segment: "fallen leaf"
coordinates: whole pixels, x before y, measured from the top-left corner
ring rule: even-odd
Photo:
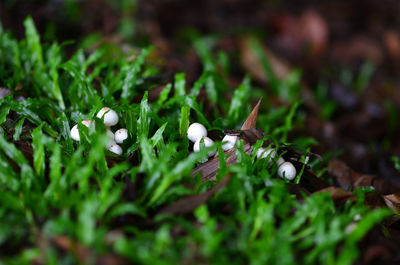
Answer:
[[[364,254],[364,256],[363,261],[364,259],[365,264],[375,264],[375,262],[373,261],[385,259],[390,259],[391,257],[390,251],[387,248],[387,247],[381,244],[376,244],[378,245],[373,245],[367,248]]]
[[[383,198],[386,205],[391,209],[392,209],[395,214],[400,215],[400,194],[392,194],[388,195],[383,195],[382,198]]]
[[[373,186],[374,190],[377,195],[383,195],[392,194],[398,192],[398,187],[392,183],[378,177],[374,175],[366,174],[361,174],[353,170],[347,165],[343,162],[336,159],[331,159],[328,164],[328,171],[336,180],[340,187],[346,190],[353,190],[362,187],[366,187]]]
[[[400,38],[399,34],[395,31],[391,30],[387,30],[383,35],[383,41],[389,54],[391,59],[395,62],[400,58]]]
[[[90,264],[101,265],[117,265],[128,264],[125,260],[113,254],[99,254],[95,253],[90,249],[84,246],[78,242],[74,241],[66,236],[60,235],[51,239],[52,243],[64,251],[73,253],[79,261],[81,263],[86,264],[94,259],[94,262]]]
[[[329,34],[328,26],[326,22],[323,17],[318,14],[315,10],[306,10],[301,16],[297,24],[296,22],[297,28],[297,32],[299,32],[300,38],[303,43],[309,45],[313,54],[318,55],[322,54],[325,50],[328,40],[328,32]]]
[[[333,176],[334,176],[337,182],[341,188],[347,190],[352,187],[352,169],[349,167],[343,162],[339,160],[335,159],[331,159],[328,164],[328,172]]]
[[[355,36],[351,39],[352,40],[334,43],[331,53],[332,58],[341,62],[347,63],[351,63],[356,62],[360,59],[369,59],[377,65],[381,63],[383,58],[383,54],[381,49],[379,43],[375,40],[366,36]]]
[[[256,41],[262,47],[262,51],[265,57],[268,61],[270,65],[272,71],[276,77],[281,78],[285,78],[289,74],[290,70],[289,64],[277,56],[272,53],[269,49],[261,44],[261,42],[255,39],[243,38],[240,42],[241,58],[241,62],[245,69],[256,79],[265,83],[269,81],[265,70],[258,56],[252,47],[251,41]]]
[[[336,201],[345,201],[357,198],[353,194],[352,192],[344,190],[338,187],[334,187],[332,186],[318,191],[315,193],[321,193],[328,192],[333,200]]]
[[[217,179],[216,178],[217,171],[218,169],[220,164],[219,159],[219,157],[214,157],[208,161],[196,167],[192,172],[192,177],[195,177],[199,172],[201,175],[201,177],[203,181],[208,181]],[[226,158],[226,163],[228,166],[236,163],[236,151],[234,148],[225,152],[226,155],[230,155]],[[246,144],[244,147],[244,151],[249,154],[250,153],[252,149],[250,145]]]
[[[261,102],[261,99],[260,99],[255,106],[252,111],[247,118],[243,124],[241,128],[241,130],[244,130],[255,129],[256,127],[258,113]]]

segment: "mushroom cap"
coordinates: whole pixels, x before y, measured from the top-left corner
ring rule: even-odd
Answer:
[[[109,139],[106,145],[106,148],[109,149],[114,145],[117,143],[112,139]]]
[[[71,138],[76,141],[80,141],[80,137],[79,133],[78,124],[77,124],[73,126],[70,132]],[[90,120],[84,120],[80,122],[87,127],[89,127],[92,121]]]
[[[270,148],[266,149],[267,148],[260,147],[257,151],[256,155],[257,157],[257,158],[261,159],[265,158],[269,158],[268,162],[272,162],[276,155],[276,151],[274,149]]]
[[[78,128],[78,124],[77,124],[73,126],[70,132],[70,135],[72,139],[76,141],[80,141],[80,137]]]
[[[207,137],[203,137],[199,139],[195,142],[195,143],[193,147],[193,151],[195,152],[199,152],[200,150],[200,145],[201,139],[204,139],[204,143],[205,147],[210,147],[214,145],[214,141]],[[210,157],[214,155],[215,155],[216,151],[217,150],[212,150],[208,152],[208,156]]]
[[[111,145],[116,144],[115,140],[114,139],[114,133],[110,130],[107,129],[106,133],[109,139],[108,140],[107,144],[106,145],[107,150]]]
[[[81,123],[87,127],[89,128],[90,124],[91,126],[92,121],[90,120],[83,120]]]
[[[107,127],[116,125],[118,123],[119,119],[119,118],[116,112],[108,107],[104,107],[98,112],[99,113],[95,116],[100,119],[104,116],[104,123]]]
[[[284,158],[280,157],[279,158],[276,162],[276,163],[278,167],[285,162]]]
[[[115,142],[113,143],[109,146],[107,146],[107,149],[111,152],[118,155],[122,155],[123,151],[121,147],[117,144]]]
[[[237,140],[237,136],[225,135],[225,136],[222,140],[222,149],[225,151],[233,148],[234,147]]]
[[[293,165],[293,164],[289,162],[285,162],[281,164],[278,169],[278,175],[282,178],[284,177],[289,180],[293,180],[296,176],[296,169]]]
[[[189,127],[187,131],[187,135],[189,140],[195,143],[195,142],[203,137],[206,137],[207,135],[207,131],[205,127],[202,124],[198,123],[192,123]]]
[[[124,142],[128,137],[128,130],[124,128],[122,128],[118,130],[115,133],[115,142],[120,144]]]

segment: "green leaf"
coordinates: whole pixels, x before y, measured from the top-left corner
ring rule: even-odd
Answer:
[[[185,96],[186,92],[185,87],[185,74],[183,73],[179,73],[175,75],[175,81],[174,86],[175,92],[175,96]]]
[[[15,191],[19,189],[19,185],[20,185],[19,181],[19,177],[17,173],[14,170],[6,157],[1,153],[0,154],[0,184],[4,187],[6,187],[13,191]]]
[[[206,126],[207,127],[211,127],[210,123],[204,115],[202,110],[197,102],[191,97],[186,97],[185,100],[185,105],[186,105],[193,109],[196,113],[198,117],[199,122]]]
[[[52,182],[58,181],[58,180],[61,176],[61,168],[62,164],[61,159],[61,148],[59,144],[54,144],[54,146],[52,152],[53,152],[51,157],[50,158],[50,166],[49,164],[50,170],[49,177]]]
[[[14,142],[15,141],[19,141],[25,119],[25,117],[24,117],[20,119],[14,129],[15,129],[13,137]]]
[[[79,106],[83,109],[85,108],[89,109],[97,105],[98,99],[97,101],[98,96],[96,91],[90,83],[88,78],[82,70],[76,58],[72,58],[72,59],[59,66],[71,75],[74,81],[73,80],[74,85],[69,90],[69,98],[74,105]]]
[[[163,176],[162,177],[161,181],[157,186],[148,204],[151,205],[155,203],[168,188],[171,184],[182,178],[185,175],[189,174],[192,169],[197,161],[203,154],[203,152],[198,152],[200,153],[193,153],[189,155],[186,159],[182,161],[177,163],[175,167],[167,174]]]
[[[33,62],[39,66],[40,68],[44,68],[44,63],[43,59],[42,48],[40,42],[40,37],[37,31],[33,21],[31,17],[27,17],[29,18],[25,19],[24,23],[26,34],[27,45]]]
[[[82,71],[85,72],[88,68],[89,66],[98,61],[104,55],[104,51],[99,49],[97,50],[96,50],[92,53],[90,55],[85,61],[83,65],[82,66]]]
[[[8,142],[7,141],[3,135],[0,135],[0,150],[2,150],[7,156],[18,164],[23,165],[23,164],[28,165],[29,165],[28,161],[26,159],[20,150],[19,150],[12,144]]]
[[[9,104],[5,103],[5,102],[4,100],[0,106],[0,125],[4,123],[6,120],[7,115],[9,114],[10,108],[11,108]]]
[[[60,52],[61,54],[60,47],[55,43],[54,42],[48,51],[48,66],[50,69],[50,74],[52,81],[52,90],[51,90],[54,97],[54,98],[58,100],[60,108],[65,110],[65,105],[62,93],[59,85],[59,81],[58,68],[61,62],[61,59]]]
[[[34,177],[34,173],[28,162],[20,150],[19,150],[12,144],[7,142],[3,135],[0,135],[0,150],[7,156],[12,160],[19,166],[21,170],[20,175],[21,184],[27,189],[29,190],[33,181],[35,180]],[[8,166],[8,172],[11,172],[11,170]]]
[[[159,146],[160,147],[162,148],[164,145],[163,136],[162,136],[165,129],[168,123],[169,122],[165,122],[154,134],[151,138],[152,145],[153,149],[156,145],[160,150]]]
[[[221,93],[225,90],[226,86],[224,79],[220,76],[218,72],[208,72],[207,74],[207,78],[205,84],[205,86],[208,98],[215,104],[217,104],[219,100]]]
[[[160,106],[167,100],[172,87],[172,85],[171,84],[167,84],[161,92],[159,97],[157,101],[157,105]]]
[[[356,227],[348,236],[347,241],[356,243],[357,242],[362,239],[362,238],[373,226],[381,221],[386,217],[387,217],[393,214],[392,213],[388,208],[383,208],[379,209],[376,209],[370,212],[360,220]]]
[[[11,107],[11,109],[15,111],[22,116],[25,117],[33,123],[38,126],[42,124],[43,130],[50,135],[50,136],[55,137],[57,136],[57,132],[46,122],[41,119],[35,112],[30,109],[37,102],[31,103],[30,102],[26,100],[24,101],[13,101]]]
[[[137,123],[137,127],[138,137],[144,136],[147,137],[149,132],[150,121],[149,114],[150,109],[148,103],[148,92],[146,91],[144,95],[140,104],[140,111],[139,118]]]
[[[279,84],[280,84],[279,80],[276,76],[272,69],[272,68],[268,59],[264,53],[262,46],[259,41],[253,38],[248,41],[250,42],[250,46],[261,63],[263,67],[269,82],[273,91],[277,96],[279,92]]]
[[[181,109],[181,117],[179,125],[179,131],[181,136],[183,136],[187,135],[187,131],[189,126],[190,121],[189,120],[190,108],[187,106],[183,106]]]
[[[243,110],[247,104],[250,90],[250,78],[246,77],[243,81],[242,83],[235,91],[232,98],[228,113],[228,119],[230,122],[234,122],[238,121],[238,120],[243,113]]]
[[[195,98],[199,95],[201,89],[205,84],[207,80],[208,76],[209,75],[205,72],[203,72],[199,79],[195,82],[189,94],[190,97]]]
[[[282,141],[283,139],[284,143],[287,139],[287,136],[288,132],[292,129],[293,125],[293,119],[296,112],[298,108],[302,103],[301,101],[297,101],[291,108],[287,116],[286,115],[285,123],[284,125],[285,129],[283,137]]]
[[[42,177],[44,176],[45,164],[45,154],[44,145],[46,141],[41,129],[41,125],[32,131],[32,140],[33,154],[33,158],[34,168],[37,175]]]
[[[394,164],[394,165],[396,169],[396,170],[400,172],[400,158],[397,156],[392,156],[391,159]]]
[[[128,103],[131,100],[138,76],[139,73],[144,63],[145,59],[153,48],[153,47],[150,46],[142,50],[140,54],[129,68],[123,81],[121,99],[124,103]]]
[[[50,157],[50,161],[49,165],[50,169],[49,177],[50,181],[49,185],[46,190],[44,194],[45,197],[49,197],[53,196],[52,200],[57,200],[61,199],[63,186],[60,185],[61,171],[62,164],[61,157],[61,148],[59,144],[55,143],[52,146],[52,156]]]
[[[130,202],[131,203],[123,203],[119,204],[113,208],[107,216],[107,219],[111,219],[122,215],[132,214],[130,215],[138,215],[142,217],[144,217],[146,216],[145,211],[144,211],[136,205]]]
[[[142,156],[141,169],[142,170],[147,169],[151,169],[154,167],[155,163],[155,155],[152,147],[148,140],[144,135],[140,135],[139,138],[140,148]]]

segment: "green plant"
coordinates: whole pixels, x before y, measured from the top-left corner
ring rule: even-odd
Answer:
[[[28,264],[38,260],[46,264],[94,263],[106,255],[115,259],[122,257],[132,263],[155,264],[199,263],[228,264],[351,264],[357,257],[357,242],[377,223],[390,213],[385,209],[371,209],[364,205],[361,191],[358,200],[337,208],[328,193],[315,193],[309,196],[304,195],[302,203],[289,192],[287,182],[275,177],[276,168],[245,153],[243,141],[238,141],[237,164],[227,167],[220,143],[216,144],[221,166],[218,173],[218,180],[230,173],[232,177],[228,185],[207,202],[196,209],[192,215],[178,215],[158,214],[159,210],[188,195],[200,194],[216,184],[191,177],[191,170],[207,157],[208,148],[193,154],[189,149],[189,142],[185,134],[190,123],[197,121],[212,129],[238,128],[251,108],[249,90],[254,89],[248,76],[228,100],[224,95],[227,85],[210,48],[202,40],[195,44],[204,63],[204,72],[188,92],[184,73],[177,73],[173,83],[163,84],[164,88],[156,100],[149,102],[147,77],[157,72],[145,62],[152,47],[144,48],[132,62],[123,57],[109,58],[101,48],[89,55],[80,48],[71,58],[66,58],[61,44],[42,44],[30,17],[25,22],[26,38],[20,41],[15,40],[8,32],[0,31],[0,86],[8,88],[12,93],[0,100],[0,250],[0,257],[3,264]],[[124,157],[116,157],[106,151],[107,135],[103,122],[96,122],[96,129],[84,127],[80,122],[85,119],[98,120],[95,115],[102,106],[108,106],[120,113],[120,124],[135,136]],[[294,105],[268,109],[260,115],[259,124],[275,142],[289,144],[288,133],[296,123],[296,113],[301,102],[294,99]],[[82,136],[81,142],[73,142],[69,134],[71,125],[76,123]],[[358,214],[364,216],[350,233],[346,233],[346,228]],[[220,106],[211,113],[203,113],[204,105],[211,103]],[[197,101],[202,88],[207,90],[209,101]],[[74,243],[72,249],[58,242],[66,237]],[[299,138],[305,149],[309,148],[310,141]],[[139,104],[132,101],[139,98]]]

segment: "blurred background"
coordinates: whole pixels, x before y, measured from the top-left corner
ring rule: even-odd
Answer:
[[[74,52],[78,47],[90,52],[100,45],[110,45],[111,54],[116,56],[128,49],[136,49],[150,44],[156,47],[153,58],[166,73],[185,72],[189,85],[199,78],[203,69],[201,57],[205,55],[199,47],[208,46],[228,74],[224,76],[229,87],[236,88],[247,74],[251,77],[254,86],[267,91],[271,96],[269,103],[277,106],[292,103],[300,97],[303,101],[302,110],[304,114],[303,123],[295,127],[292,134],[311,136],[319,142],[314,151],[338,156],[359,172],[376,174],[400,186],[400,181],[392,160],[394,156],[400,156],[400,148],[398,118],[400,107],[400,0],[338,0],[334,1],[308,0],[204,0],[200,1],[166,0],[0,0],[0,18],[4,29],[11,31],[18,38],[24,37],[23,21],[28,15],[32,16],[44,42],[65,42],[67,51]],[[260,57],[265,59],[276,76],[286,85],[277,87],[273,86]],[[195,46],[200,41],[204,44]]]

